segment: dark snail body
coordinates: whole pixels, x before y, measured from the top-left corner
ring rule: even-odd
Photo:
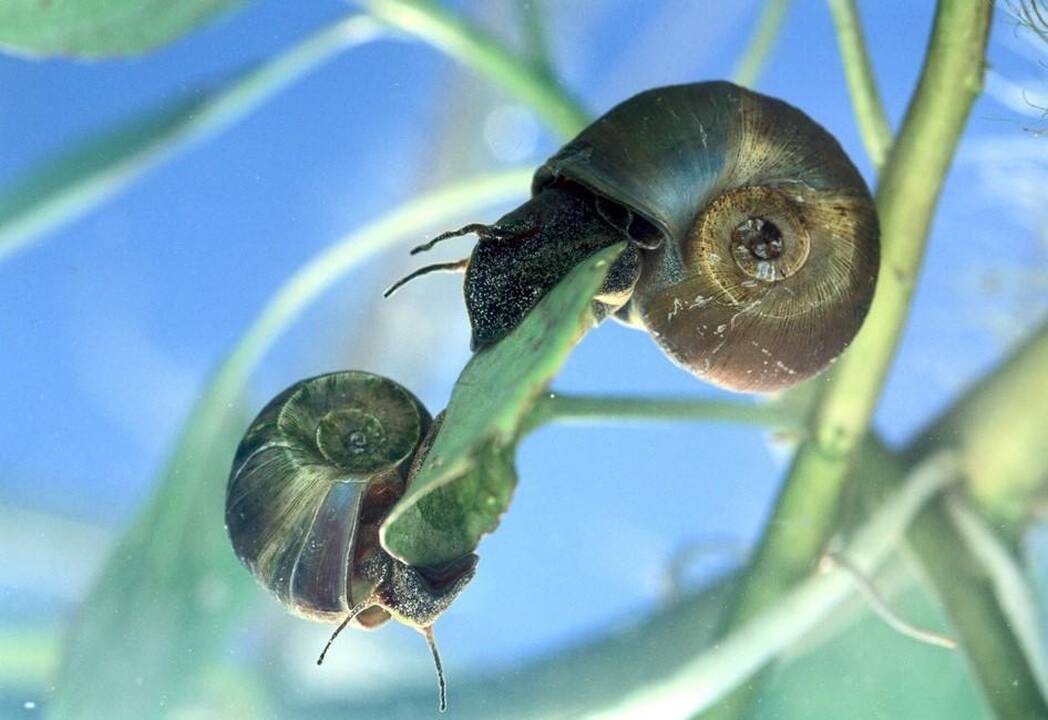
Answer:
[[[722,81],[656,88],[628,99],[591,124],[535,172],[532,199],[482,231],[466,270],[465,295],[476,349],[504,336],[572,266],[596,250],[624,239],[631,241],[595,302],[597,319],[613,313],[623,322],[648,331],[672,361],[703,379],[734,390],[767,391],[789,386],[816,373],[843,351],[859,329],[872,299],[879,262],[878,226],[872,199],[862,178],[835,139],[801,111],[780,101]]]
[[[472,346],[477,349],[497,341],[514,328],[534,305],[581,259],[627,236],[625,230],[615,226],[597,211],[597,200],[586,187],[570,182],[556,182],[537,194],[529,201],[499,220],[490,231],[483,231],[466,269],[465,297],[473,331]],[[595,310],[600,318],[622,306],[632,291],[640,270],[639,256],[632,246],[618,260],[610,272],[594,304]]]
[[[272,400],[252,422],[235,455],[227,491],[225,521],[236,554],[259,582],[293,613],[312,620],[375,627],[391,617],[423,632],[433,647],[430,626],[464,588],[474,574],[476,556],[470,555],[446,568],[413,568],[391,557],[379,544],[378,532],[382,521],[406,489],[413,463],[425,448],[432,423],[429,413],[409,391],[391,380],[367,373],[350,371],[323,375],[296,383]]]

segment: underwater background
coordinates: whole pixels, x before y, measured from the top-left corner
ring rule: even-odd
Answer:
[[[322,49],[258,80],[269,97],[228,96],[248,76],[359,9],[352,2],[256,0],[225,9],[192,32],[145,54],[100,59],[32,58],[1,40],[0,118],[0,717],[381,718],[434,716],[432,662],[416,632],[397,626],[341,635],[323,668],[313,662],[332,628],[288,616],[236,563],[221,525],[224,484],[238,435],[266,400],[299,378],[349,367],[395,377],[433,409],[443,407],[469,352],[469,328],[456,275],[417,280],[386,301],[381,291],[418,264],[406,251],[456,223],[492,221],[527,195],[527,175],[563,142],[537,110],[408,32],[366,34],[343,50]],[[613,708],[617,694],[698,652],[712,630],[726,584],[758,539],[797,438],[743,424],[603,422],[546,426],[523,442],[518,455],[519,487],[498,529],[480,544],[478,575],[436,626],[449,679],[449,717],[583,717],[585,708]],[[910,315],[873,423],[889,446],[902,447],[1043,322],[1048,304],[1048,44],[1018,24],[1003,4],[995,11],[985,91],[974,105],[939,201]],[[593,115],[649,86],[733,77],[764,5],[758,2],[583,0],[535,3],[498,1],[441,3],[511,49],[528,46],[537,21],[560,83]],[[992,718],[963,654],[915,643],[881,623],[858,593],[784,653],[754,717]],[[298,269],[357,230],[442,184],[512,168],[524,172],[498,200],[424,229],[362,261],[293,315],[206,432],[186,427],[209,410],[196,405],[256,318]],[[753,86],[803,109],[837,137],[872,187],[876,177],[856,125],[830,13],[823,2],[791,2]],[[644,334],[608,322],[582,340],[552,385],[554,392],[733,399],[672,366]],[[898,129],[921,68],[935,3],[896,0],[861,3],[866,42],[890,124]],[[909,554],[902,553],[877,576],[882,592],[908,621],[950,635],[950,624]],[[48,185],[40,169],[73,173],[139,142],[149,153],[127,155],[20,227],[20,195]],[[1023,570],[1035,597],[1043,597],[1048,535],[1033,522],[1021,538]],[[448,261],[468,252],[470,239],[445,243],[430,255]],[[190,496],[171,489],[191,474],[202,491]],[[107,613],[117,632],[82,625]],[[107,611],[111,595],[134,598]],[[93,671],[69,675],[70,661]],[[1032,607],[1043,627],[1044,603]],[[133,554],[146,564],[121,566]]]

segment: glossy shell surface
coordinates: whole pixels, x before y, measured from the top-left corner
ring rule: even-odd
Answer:
[[[623,318],[648,331],[672,360],[703,379],[733,390],[768,391],[790,386],[822,369],[848,345],[860,326],[873,297],[879,262],[879,233],[875,209],[866,184],[837,141],[815,121],[785,102],[720,81],[658,88],[638,94],[607,112],[536,171],[535,192],[561,178],[575,181],[641,215],[662,232],[665,240],[655,250],[642,250],[642,273]]]
[[[386,509],[403,493],[405,471],[431,420],[426,410],[408,390],[385,378],[361,372],[339,372],[308,379],[293,385],[271,401],[251,424],[236,453],[227,490],[226,523],[236,554],[263,585],[294,613],[316,620],[335,621],[373,590],[354,579],[354,569],[369,552],[382,552],[377,546],[377,526]]]

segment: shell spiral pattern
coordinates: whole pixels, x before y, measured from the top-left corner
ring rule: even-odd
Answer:
[[[236,454],[227,491],[226,523],[236,554],[262,584],[294,613],[316,620],[337,621],[375,589],[363,578],[353,576],[369,552],[379,552],[376,529],[387,509],[403,494],[406,470],[429,425],[430,414],[410,392],[391,380],[362,372],[339,372],[300,381],[273,399],[251,424]]]
[[[641,273],[628,302],[618,315],[630,324],[648,330],[670,359],[703,379],[733,390],[766,391],[789,386],[816,373],[843,351],[858,330],[873,297],[879,262],[879,231],[873,201],[863,179],[835,139],[806,114],[784,102],[722,81],[656,88],[626,100],[593,123],[538,170],[533,184],[536,194],[564,179],[574,182],[642,217],[660,231],[663,242],[639,249]]]

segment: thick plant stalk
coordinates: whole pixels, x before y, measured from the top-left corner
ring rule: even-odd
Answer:
[[[769,605],[812,570],[832,532],[852,457],[866,434],[906,318],[938,196],[971,107],[980,89],[992,9],[988,0],[940,0],[920,81],[876,194],[884,244],[877,295],[865,324],[850,350],[838,362],[831,381],[817,402],[811,433],[799,449],[741,589],[730,626],[743,621]],[[743,718],[752,698],[753,689],[736,694],[708,717]]]
[[[1005,540],[1015,547],[1030,510],[1048,478],[1048,459],[1039,449],[1048,444],[1048,428],[1039,419],[1038,399],[1048,396],[1048,325],[1044,324],[1014,356],[970,391],[905,450],[904,466],[943,446],[961,447],[967,487],[971,498]],[[912,526],[909,542],[961,638],[963,649],[989,706],[1000,717],[1048,717],[1041,632],[1037,624],[1014,617],[1015,596],[1030,597],[1030,589],[1022,587],[1002,591],[995,580],[1018,564],[1014,556],[1002,557],[992,568],[966,537],[955,513],[948,517],[943,502],[931,504]],[[870,158],[878,168],[891,146],[890,130],[869,62],[854,0],[829,0],[858,124]],[[875,487],[883,489],[897,481],[898,473],[868,477]],[[1016,572],[1016,583],[1026,583]]]

